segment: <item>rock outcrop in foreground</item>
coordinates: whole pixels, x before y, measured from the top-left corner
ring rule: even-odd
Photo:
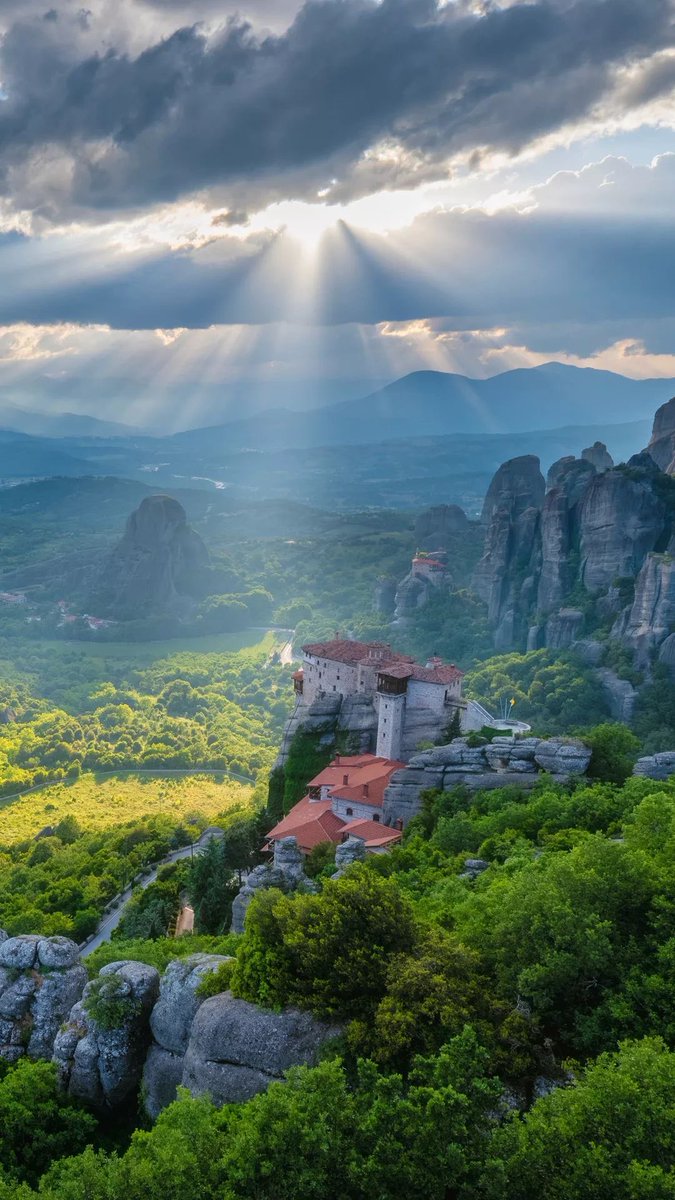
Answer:
[[[421,809],[421,793],[428,789],[448,790],[461,783],[475,789],[490,789],[507,785],[532,786],[543,771],[550,773],[556,781],[563,781],[571,776],[585,774],[590,761],[591,751],[581,740],[572,738],[541,739],[534,737],[515,739],[499,736],[483,746],[470,747],[466,738],[456,739],[447,745],[428,750],[413,757],[406,767],[393,775],[384,797],[384,820],[390,826],[401,820],[405,826]]]
[[[113,551],[99,578],[92,603],[101,611],[125,619],[142,617],[153,611],[167,611],[179,609],[185,602],[204,595],[209,569],[209,554],[201,538],[188,524],[185,511],[179,502],[165,494],[145,498],[129,518],[124,535]]]
[[[26,1054],[32,1058],[51,1058],[55,1039],[62,1024],[81,995],[87,980],[86,970],[81,964],[77,945],[69,939],[61,937],[45,938],[29,934],[10,938],[0,930],[0,1058],[12,1062]]]
[[[281,1079],[291,1066],[314,1064],[323,1043],[339,1034],[340,1029],[323,1024],[306,1012],[291,1008],[278,1012],[265,1010],[225,992],[204,1001],[195,1018],[185,1059],[183,1083],[193,1095],[209,1094],[216,1104],[243,1102],[266,1089],[272,1081]]]
[[[206,1000],[197,993],[202,981],[230,959],[223,956],[196,954],[169,964],[161,980],[156,968],[133,960],[107,964],[90,983],[76,944],[65,938],[24,935],[11,938],[0,929],[0,1058],[12,1063],[25,1054],[35,1059],[51,1059],[56,1063],[63,1088],[101,1112],[117,1109],[134,1095],[142,1078],[144,1103],[152,1119],[175,1099],[177,1086],[184,1085],[195,1095],[210,1094],[217,1105],[250,1099],[293,1066],[314,1063],[324,1042],[341,1032],[294,1008],[274,1013],[235,998],[228,990]]]
[[[86,985],[82,1000],[76,1004],[55,1039],[54,1054],[63,1086],[73,1096],[99,1108],[113,1108],[123,1103],[139,1084],[148,1047],[150,1014],[159,994],[159,973],[155,968],[139,962],[122,961],[104,966],[97,978]],[[108,1006],[110,1017],[106,1022],[97,1021],[88,1010],[88,1002],[96,991],[99,1004]]]

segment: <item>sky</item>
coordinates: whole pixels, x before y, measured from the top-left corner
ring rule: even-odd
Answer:
[[[243,0],[238,9],[220,0],[55,0],[1,0],[0,13],[0,401],[87,412],[148,427],[184,427],[239,414],[243,403],[309,405],[425,368],[480,376],[554,360],[642,377],[675,375],[675,0],[306,0]]]

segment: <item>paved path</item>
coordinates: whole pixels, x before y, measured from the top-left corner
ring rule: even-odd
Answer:
[[[120,923],[133,892],[136,887],[143,889],[156,881],[159,870],[165,865],[190,857],[195,853],[199,853],[217,833],[213,828],[208,828],[192,846],[183,847],[175,851],[170,852],[154,869],[137,884],[131,885],[116,898],[118,905],[112,912],[105,915],[100,922],[92,939],[81,945],[80,949],[83,959],[89,955],[101,945],[109,940],[112,932]]]

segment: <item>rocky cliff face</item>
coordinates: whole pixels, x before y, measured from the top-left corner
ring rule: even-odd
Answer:
[[[648,448],[649,453],[661,470],[671,474],[675,474],[675,397],[659,408],[655,416],[651,438]]]
[[[545,482],[541,473],[539,459],[531,454],[506,461],[498,469],[493,478],[485,498],[481,516],[482,523],[488,524],[497,509],[506,508],[513,519],[517,519],[519,515],[529,509],[541,509],[545,490]]]
[[[192,599],[204,595],[209,575],[209,554],[201,538],[188,524],[185,511],[178,501],[164,494],[145,498],[129,518],[124,535],[105,565],[96,586],[92,602],[98,610],[126,619],[146,616],[149,612],[178,610]]]
[[[524,456],[503,464],[496,473],[487,495],[483,511],[483,519],[487,524],[484,553],[473,575],[472,587],[488,606],[488,617],[495,629],[495,649],[508,650],[526,637],[526,616],[535,601],[538,574],[540,570],[541,510],[544,501],[545,483],[535,456]]]
[[[647,553],[657,548],[667,531],[668,513],[657,484],[658,470],[647,463],[630,460],[634,471],[612,470],[594,478],[580,502],[579,523],[580,578],[589,592],[604,591],[618,578],[635,576],[641,567]]]
[[[553,464],[548,474],[546,495],[540,501],[541,483],[534,481],[530,459],[513,460],[499,468],[486,499],[487,524],[484,554],[473,576],[474,590],[486,601],[497,650],[570,647],[583,635],[584,615],[568,603],[571,594],[580,586],[593,598],[603,619],[616,619],[613,634],[629,649],[639,651],[643,658],[669,635],[673,622],[671,610],[673,582],[665,551],[672,548],[675,490],[652,458],[651,451],[634,456],[625,467],[614,468],[603,444],[595,443],[579,461],[570,455]],[[654,445],[663,441],[672,422],[675,431],[675,400],[657,415]],[[616,582],[637,577],[636,598],[632,610],[621,612],[621,592]]]
[[[651,651],[667,639],[675,625],[675,559],[669,554],[657,554],[652,552],[647,555],[637,576],[633,603],[623,611],[613,626],[612,636],[618,639],[628,648],[635,652],[637,665],[645,666],[649,663]]]

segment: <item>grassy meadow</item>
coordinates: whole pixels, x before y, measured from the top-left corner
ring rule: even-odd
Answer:
[[[17,800],[0,801],[0,844],[8,845],[34,837],[44,826],[53,826],[67,817],[75,818],[82,829],[88,831],[111,828],[143,818],[159,815],[175,817],[177,824],[197,813],[211,822],[228,811],[248,808],[254,788],[220,776],[197,775],[178,778],[137,775],[102,777],[94,773],[86,773],[72,783],[59,783],[27,795]]]

